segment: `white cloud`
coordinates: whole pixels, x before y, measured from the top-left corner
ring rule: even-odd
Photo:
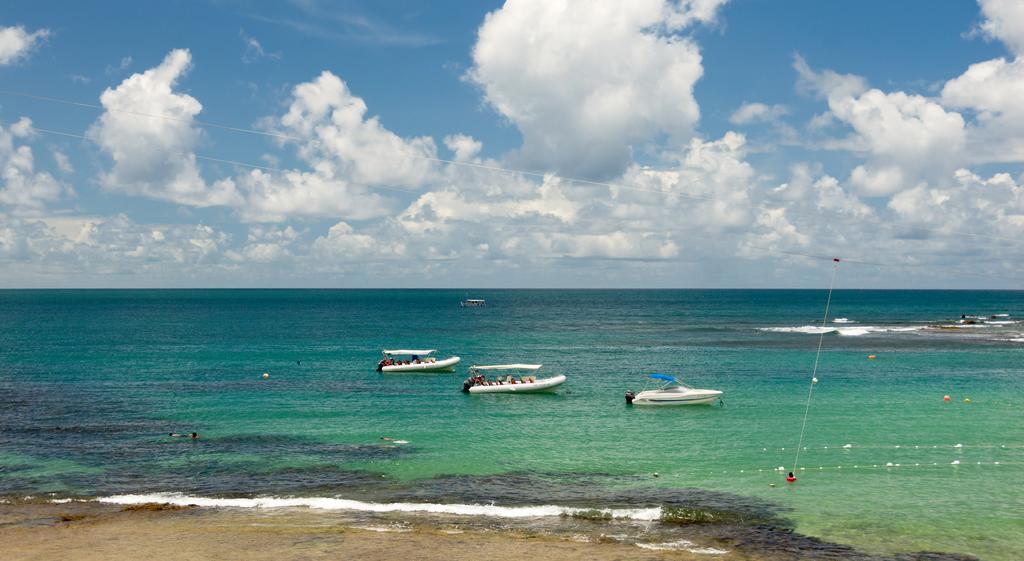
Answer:
[[[965,169],[955,171],[954,181],[942,187],[919,186],[894,196],[888,205],[906,225],[956,232],[965,232],[1010,239],[1024,239],[1024,188],[1008,174],[1000,172],[985,179]],[[967,242],[977,242],[968,238]]]
[[[14,26],[12,27],[0,27],[0,66],[12,65],[23,60],[44,41],[52,34],[49,29],[40,29],[30,33],[23,26]]]
[[[379,217],[388,213],[392,202],[377,193],[357,185],[352,185],[341,179],[333,178],[332,174],[318,169],[312,172],[293,170],[280,173],[269,173],[259,170],[253,170],[236,178],[235,182],[245,195],[245,201],[238,208],[241,218],[248,222],[280,222],[293,217],[347,217],[356,221]]]
[[[980,28],[987,36],[1001,40],[1013,52],[1018,56],[1024,55],[1024,4],[1018,0],[979,0],[980,7],[986,19],[981,23]]]
[[[1017,58],[1011,61],[1000,58],[973,64],[961,75],[947,82],[942,89],[941,98],[944,103],[951,107],[973,110],[976,114],[969,130],[970,157],[972,162],[1024,161],[1024,108],[1020,101],[1024,96],[1024,58]]]
[[[662,260],[674,258],[679,254],[679,246],[666,233],[652,232],[633,232],[614,231],[600,234],[579,234],[557,233],[552,235],[528,234],[510,238],[501,244],[501,248],[507,257],[530,259],[540,257],[548,259],[555,258],[648,260]]]
[[[398,241],[390,242],[379,240],[371,235],[358,233],[348,224],[344,222],[339,222],[330,228],[326,236],[317,238],[313,243],[311,249],[313,255],[320,259],[331,261],[339,261],[368,258],[393,258],[402,256],[407,252],[404,244]]]
[[[444,136],[444,144],[454,155],[456,160],[462,162],[467,161],[471,161],[478,155],[482,148],[482,143],[467,135],[460,134]]]
[[[437,153],[433,139],[429,137],[402,138],[384,127],[376,116],[366,117],[367,105],[363,100],[350,92],[345,82],[326,70],[313,81],[300,84],[292,90],[292,100],[286,114],[278,119],[265,121],[268,128],[281,134],[305,139],[299,142],[299,154],[313,167],[333,178],[343,178],[354,183],[408,187],[421,187],[431,176]]]
[[[0,221],[0,262],[21,262],[18,267],[0,267],[0,279],[7,283],[22,283],[59,278],[79,286],[110,285],[113,279],[125,279],[130,286],[137,286],[140,281],[156,286],[179,284],[190,276],[234,267],[223,255],[230,242],[230,236],[207,225],[197,224],[146,225],[137,223],[123,215],[78,220],[76,225],[66,218],[17,219]]]
[[[841,74],[829,69],[815,72],[801,55],[795,55],[794,60],[794,68],[798,74],[797,86],[799,90],[815,95],[822,99],[827,99],[834,96],[838,98],[854,97],[859,95],[868,89],[867,83],[862,77],[850,74]]]
[[[736,125],[741,125],[764,122],[773,122],[777,120],[788,113],[788,109],[782,104],[768,105],[758,102],[750,103],[744,102],[730,117],[730,122]]]
[[[877,89],[868,89],[863,79],[856,76],[838,74],[832,71],[815,72],[798,56],[794,65],[806,85],[826,97],[832,115],[852,128],[856,136],[847,146],[857,146],[861,141],[868,154],[868,161],[854,170],[850,181],[869,196],[886,196],[914,186],[918,182],[948,176],[956,167],[968,161],[964,153],[966,142],[965,121],[959,113],[947,110],[937,102],[928,98],[899,91],[887,93]]]
[[[679,35],[684,27],[698,21],[711,21],[721,1],[694,1],[638,0],[626,3],[599,4],[578,0],[561,2],[533,1],[511,2],[489,14],[480,29],[473,51],[474,66],[466,76],[482,88],[486,102],[516,125],[523,136],[523,145],[513,159],[515,163],[531,169],[553,170],[569,176],[608,177],[618,175],[631,163],[634,147],[653,142],[663,133],[682,143],[690,137],[700,112],[692,90],[703,71],[699,49],[693,40]]]
[[[19,213],[35,213],[43,209],[46,204],[59,200],[62,195],[72,193],[71,189],[54,178],[50,173],[36,170],[33,152],[30,146],[18,143],[28,140],[32,133],[32,124],[30,119],[24,117],[5,128],[0,122],[0,204],[12,208]]]
[[[105,90],[100,99],[106,110],[86,134],[113,159],[113,169],[101,175],[100,184],[111,191],[154,198],[192,206],[205,206],[238,204],[240,199],[232,180],[222,180],[208,186],[200,174],[193,149],[200,137],[200,130],[194,125],[194,117],[203,109],[198,100],[186,94],[175,92],[174,87],[191,66],[191,56],[188,50],[178,49],[170,52],[158,67],[132,75],[115,88]]]

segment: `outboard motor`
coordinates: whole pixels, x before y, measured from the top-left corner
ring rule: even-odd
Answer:
[[[385,360],[383,359],[378,363],[377,368],[377,372],[382,372],[382,369],[385,364]]]
[[[474,382],[472,378],[467,378],[464,382],[462,391],[465,393],[469,393],[470,388],[474,386]]]
[[[625,394],[625,398],[627,405],[632,405],[633,401],[634,400],[636,396],[634,392],[632,391],[627,391]]]

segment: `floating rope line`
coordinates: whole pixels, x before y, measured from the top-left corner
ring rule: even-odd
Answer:
[[[803,442],[812,397],[814,388],[818,380],[816,376],[818,367],[825,333],[824,329],[827,325],[827,321],[830,304],[838,269],[840,259],[833,257],[833,274],[830,283],[822,325],[823,330],[820,336],[811,377],[800,434],[792,471],[796,472],[798,468],[799,457]]]

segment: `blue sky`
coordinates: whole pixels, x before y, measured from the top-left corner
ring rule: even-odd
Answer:
[[[848,258],[844,281],[856,287],[1021,287],[1020,235],[1024,233],[1024,105],[1024,11],[1014,2],[770,2],[766,0],[642,0],[626,5],[615,2],[224,2],[102,3],[7,2],[0,20],[0,286],[363,286],[772,287],[819,286],[828,280],[828,255]]]

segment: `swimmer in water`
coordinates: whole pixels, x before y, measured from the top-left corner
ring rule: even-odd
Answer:
[[[789,472],[786,478],[787,482],[791,483],[795,482],[797,478],[795,476],[793,472]]]

